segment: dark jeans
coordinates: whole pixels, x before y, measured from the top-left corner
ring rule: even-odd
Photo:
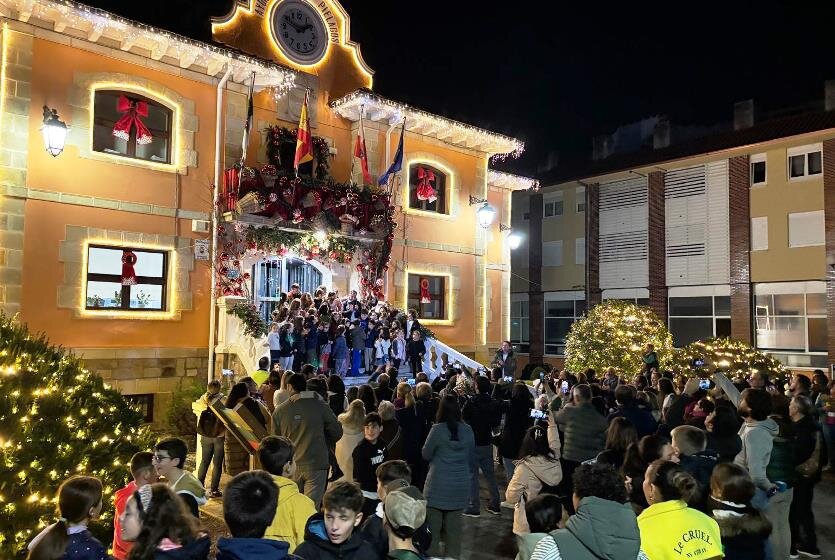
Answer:
[[[419,357],[417,358],[410,358],[409,362],[412,375],[413,379],[415,376],[422,371],[422,361]]]
[[[476,513],[480,511],[480,497],[479,468],[486,478],[490,498],[489,507],[494,510],[498,510],[500,503],[499,492],[495,475],[492,445],[475,446],[475,456],[476,468],[472,475],[470,493],[470,498],[468,512]]]
[[[791,534],[791,549],[794,550],[799,547],[802,551],[811,552],[818,552],[814,516],[812,508],[813,494],[815,484],[814,480],[799,475],[794,486],[794,492],[789,512],[789,523]]]
[[[198,471],[198,478],[201,484],[205,486],[205,480],[210,463],[212,465],[212,477],[210,489],[213,491],[219,490],[220,481],[222,472],[222,467],[224,459],[224,436],[213,438],[200,435],[201,447],[201,454],[200,463]]]
[[[280,357],[280,351],[278,350],[270,350],[270,362],[271,360],[270,370],[272,370],[272,366],[277,363],[279,363]]]

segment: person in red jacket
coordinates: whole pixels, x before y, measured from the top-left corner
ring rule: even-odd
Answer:
[[[133,478],[126,486],[115,492],[114,497],[115,512],[114,521],[113,556],[118,560],[126,560],[133,543],[122,540],[120,519],[128,500],[138,488],[148,484],[156,483],[158,479],[156,472],[153,466],[153,453],[142,451],[134,454],[130,463],[130,471]]]

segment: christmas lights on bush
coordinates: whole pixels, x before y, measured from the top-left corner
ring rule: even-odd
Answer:
[[[728,338],[711,338],[701,341],[696,341],[675,352],[673,363],[676,370],[682,374],[690,377],[694,376],[707,378],[715,371],[721,371],[736,383],[746,381],[752,374],[763,373],[768,375],[770,380],[779,386],[786,384],[788,373],[783,364],[770,355],[760,351],[741,341]],[[693,367],[700,359],[704,365],[698,367]]]

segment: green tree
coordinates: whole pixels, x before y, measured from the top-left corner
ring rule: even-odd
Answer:
[[[82,361],[62,348],[50,345],[44,334],[33,335],[15,319],[0,314],[0,465],[0,558],[23,557],[27,543],[40,530],[55,520],[55,493],[61,481],[73,475],[82,474],[100,477],[104,487],[104,506],[100,520],[90,528],[105,543],[111,542],[113,517],[112,500],[113,492],[125,484],[129,477],[128,464],[133,452],[150,447],[150,434],[141,414],[116,391],[85,369]]]
[[[646,344],[653,344],[661,366],[666,368],[670,363],[673,349],[671,336],[666,326],[658,318],[650,308],[616,300],[608,300],[593,307],[586,316],[573,324],[566,339],[566,368],[573,372],[581,372],[588,368],[593,368],[599,373],[610,367],[614,367],[619,374],[629,376],[637,374],[643,367],[643,355]]]

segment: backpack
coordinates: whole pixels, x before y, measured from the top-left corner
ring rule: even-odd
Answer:
[[[212,438],[218,437],[219,435],[223,433],[224,428],[223,424],[211,409],[207,408],[200,414],[197,425],[197,433],[202,436]]]

